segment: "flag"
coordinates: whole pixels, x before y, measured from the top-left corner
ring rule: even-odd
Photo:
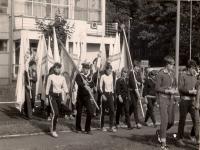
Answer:
[[[48,74],[47,61],[48,56],[47,55],[47,49],[46,42],[43,34],[40,38],[38,45],[37,52],[36,57],[37,55],[37,76],[36,91],[36,95],[38,94],[42,94],[43,84],[43,77],[44,77]]]
[[[101,69],[99,70],[103,70],[105,66],[107,60],[105,47],[105,43],[103,42],[103,38],[100,46],[100,53],[98,57],[97,63],[97,67]]]
[[[131,60],[128,53],[128,48],[125,41],[125,39],[123,36],[123,41],[122,45],[121,54],[120,60],[119,67],[118,71],[121,72],[121,70],[123,67],[127,69],[130,69],[131,64]]]
[[[20,112],[22,109],[22,107],[25,100],[25,84],[24,77],[25,69],[27,72],[28,68],[28,64],[30,60],[30,55],[29,44],[29,40],[25,33],[23,32],[22,31],[21,36],[20,51],[19,62],[19,66],[17,80],[16,91],[15,95],[16,103],[16,107]]]
[[[47,60],[48,58],[47,62],[47,66],[48,72],[50,68],[54,65],[54,61],[51,48],[51,41],[49,36],[48,41],[48,53]]]
[[[53,27],[53,32],[54,46],[54,61],[60,63],[61,61],[60,62],[60,57],[58,47],[57,38],[55,30],[55,27]]]
[[[60,40],[59,42],[61,45],[61,60],[63,61],[61,61],[63,74],[66,80],[68,87],[70,95],[71,98],[72,94],[71,96],[74,87],[75,79],[76,76],[79,71],[78,70],[74,62],[68,53],[63,44]]]

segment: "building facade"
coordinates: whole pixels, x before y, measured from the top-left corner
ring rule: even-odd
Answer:
[[[103,43],[105,47],[107,56],[111,55],[111,51],[115,47],[116,43],[117,24],[113,23],[106,23],[105,18],[105,11],[106,0],[1,0],[0,3],[0,85],[7,85],[11,83],[16,79],[18,71],[19,63],[20,46],[20,42],[22,33],[24,33],[29,37],[30,49],[31,52],[36,51],[39,39],[41,32],[38,28],[36,24],[36,19],[43,19],[50,20],[54,19],[56,13],[59,10],[63,17],[69,21],[67,22],[74,23],[75,31],[72,35],[71,39],[68,40],[68,47],[69,52],[74,59],[79,59],[83,60],[92,61],[97,55],[99,53],[101,44]],[[115,55],[115,52],[112,52],[112,55]]]

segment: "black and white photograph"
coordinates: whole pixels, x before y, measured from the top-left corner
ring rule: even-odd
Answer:
[[[200,150],[200,63],[200,0],[0,0],[0,150]]]

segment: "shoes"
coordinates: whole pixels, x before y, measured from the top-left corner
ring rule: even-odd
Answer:
[[[151,127],[150,123],[146,122],[145,121],[144,125],[149,127],[150,125]]]
[[[104,126],[101,130],[104,132],[107,132],[107,130]]]
[[[182,141],[184,140],[180,139],[177,141],[178,146],[183,147],[187,145]]]
[[[159,130],[156,130],[156,135],[159,143],[161,143],[161,139]]]
[[[139,123],[137,123],[136,126],[137,129],[141,129],[142,127],[143,126]]]
[[[85,134],[92,135],[92,132],[90,131],[85,131]]]
[[[51,117],[49,116],[47,119],[47,121],[51,121]]]
[[[117,132],[117,129],[115,127],[111,127],[109,130],[109,132]]]
[[[161,150],[169,150],[169,147],[165,145],[162,145],[161,148]]]
[[[156,122],[154,125],[153,123],[153,127],[156,128],[157,128]]]
[[[55,132],[57,131],[52,131],[51,134],[53,137],[57,138],[58,136],[59,135]]]
[[[83,132],[82,129],[76,129],[76,131],[74,132],[78,133],[82,133]]]

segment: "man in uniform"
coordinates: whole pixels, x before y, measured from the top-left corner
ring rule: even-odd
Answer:
[[[77,110],[76,121],[76,131],[78,132],[82,132],[81,123],[82,110],[83,106],[85,106],[87,115],[86,118],[85,129],[85,133],[87,134],[91,134],[91,130],[90,125],[91,127],[91,121],[93,114],[93,109],[91,100],[91,96],[90,96],[89,92],[91,92],[91,87],[92,89],[94,85],[93,82],[89,82],[88,77],[90,67],[89,63],[82,63],[82,70],[76,77],[76,82],[78,86],[77,97],[77,101],[76,106]]]
[[[139,90],[139,88],[142,84],[142,76],[140,70],[140,62],[137,60],[135,60],[134,63],[134,68],[130,71],[129,78],[129,88],[130,96],[131,100],[129,113],[131,117],[132,112],[133,114],[134,112],[134,117],[136,125],[136,126],[139,130],[142,126],[139,122],[138,109],[138,100],[140,100],[141,96]]]
[[[129,110],[129,106],[130,100],[128,94],[128,82],[127,73],[128,71],[124,68],[122,68],[121,75],[121,76],[116,82],[116,88],[117,104],[116,119],[116,123],[117,127],[119,124],[119,122],[120,114],[121,116],[124,109],[125,116],[125,120],[128,127],[128,129],[132,129],[130,121]]]
[[[158,139],[158,140],[161,144],[161,149],[164,150],[168,150],[168,148],[166,144],[166,134],[167,130],[171,128],[173,126],[174,122],[174,95],[177,91],[176,90],[176,83],[175,74],[173,70],[174,64],[174,59],[170,56],[166,56],[164,59],[166,66],[162,69],[160,71],[157,75],[156,78],[156,84],[155,89],[158,94],[158,101],[160,105],[160,117],[161,119],[160,130],[157,130],[156,132]]]
[[[196,118],[195,120],[195,111],[194,102],[196,102],[196,97],[197,91],[195,85],[196,87],[197,82],[196,71],[195,72],[196,66],[196,62],[193,60],[189,60],[187,64],[187,70],[179,76],[179,89],[181,101],[180,100],[179,110],[180,116],[179,120],[178,133],[178,141],[177,141],[179,146],[185,146],[185,144],[182,139],[183,139],[184,133],[184,129],[186,117],[188,113],[189,112],[191,116],[193,124],[195,130],[194,131],[197,140],[198,138],[198,127],[197,123],[199,119],[200,118]]]

